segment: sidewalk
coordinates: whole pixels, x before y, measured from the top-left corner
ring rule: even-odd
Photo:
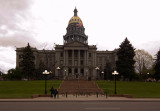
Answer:
[[[109,97],[105,98],[107,97],[103,95],[101,96],[100,94],[97,98],[97,95],[88,96],[84,95],[86,96],[77,96],[77,97],[72,95],[68,95],[66,99],[66,96],[64,95],[59,95],[59,97],[55,99],[50,97],[41,97],[30,99],[32,98],[28,99],[0,99],[0,102],[87,102],[87,101],[91,102],[94,101],[92,102],[96,101],[109,102],[160,102],[160,98],[134,98],[118,97]]]

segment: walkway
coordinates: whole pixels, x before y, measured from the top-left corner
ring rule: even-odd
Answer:
[[[80,95],[76,97],[76,95],[67,95],[67,98],[66,95],[59,95],[59,97],[57,98],[45,97],[41,97],[30,99],[32,98],[26,99],[0,99],[0,102],[57,102],[55,101],[59,102],[57,101],[62,102],[81,102],[90,101],[95,102],[93,101],[98,101],[119,102],[119,101],[122,102],[160,102],[160,98],[134,98],[118,97],[107,97],[107,99],[105,95],[98,95],[98,98],[97,95],[89,95],[91,96],[83,95],[84,96]]]

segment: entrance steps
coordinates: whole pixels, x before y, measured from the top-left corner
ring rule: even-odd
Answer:
[[[80,80],[66,80],[62,81],[62,82],[59,89],[58,90],[60,94],[66,94],[64,93],[71,94],[98,94],[96,93],[101,94],[103,94],[103,92],[97,85],[94,81]]]

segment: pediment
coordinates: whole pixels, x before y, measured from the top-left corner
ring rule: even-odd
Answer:
[[[73,41],[75,42],[68,43],[63,46],[65,47],[88,47],[88,45],[77,41]]]

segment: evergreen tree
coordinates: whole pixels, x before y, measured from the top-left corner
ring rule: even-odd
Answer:
[[[108,80],[112,79],[112,75],[111,64],[108,60],[106,63],[106,66],[104,70],[104,79],[107,80]]]
[[[22,63],[22,70],[25,77],[29,79],[32,79],[34,75],[35,71],[35,62],[34,64],[35,56],[34,58],[33,52],[29,44],[28,42],[28,44],[23,50],[23,55],[22,53],[23,57],[22,55],[23,60],[21,61]]]
[[[36,79],[41,80],[39,79],[43,79],[43,74],[42,73],[47,69],[44,63],[40,60],[39,66],[37,70],[36,68],[36,74],[35,75]]]
[[[156,55],[155,68],[155,78],[156,80],[160,80],[160,50],[159,50]]]
[[[18,68],[14,68],[16,69],[12,69],[8,70],[8,73],[5,78],[9,80],[21,80],[23,76],[20,69]]]
[[[134,58],[135,54],[134,48],[128,39],[127,38],[121,43],[120,47],[117,52],[118,60],[116,63],[116,66],[117,70],[119,73],[120,74],[119,77],[123,77],[125,79],[132,80],[134,78],[135,74],[135,70],[134,66],[135,62]]]

